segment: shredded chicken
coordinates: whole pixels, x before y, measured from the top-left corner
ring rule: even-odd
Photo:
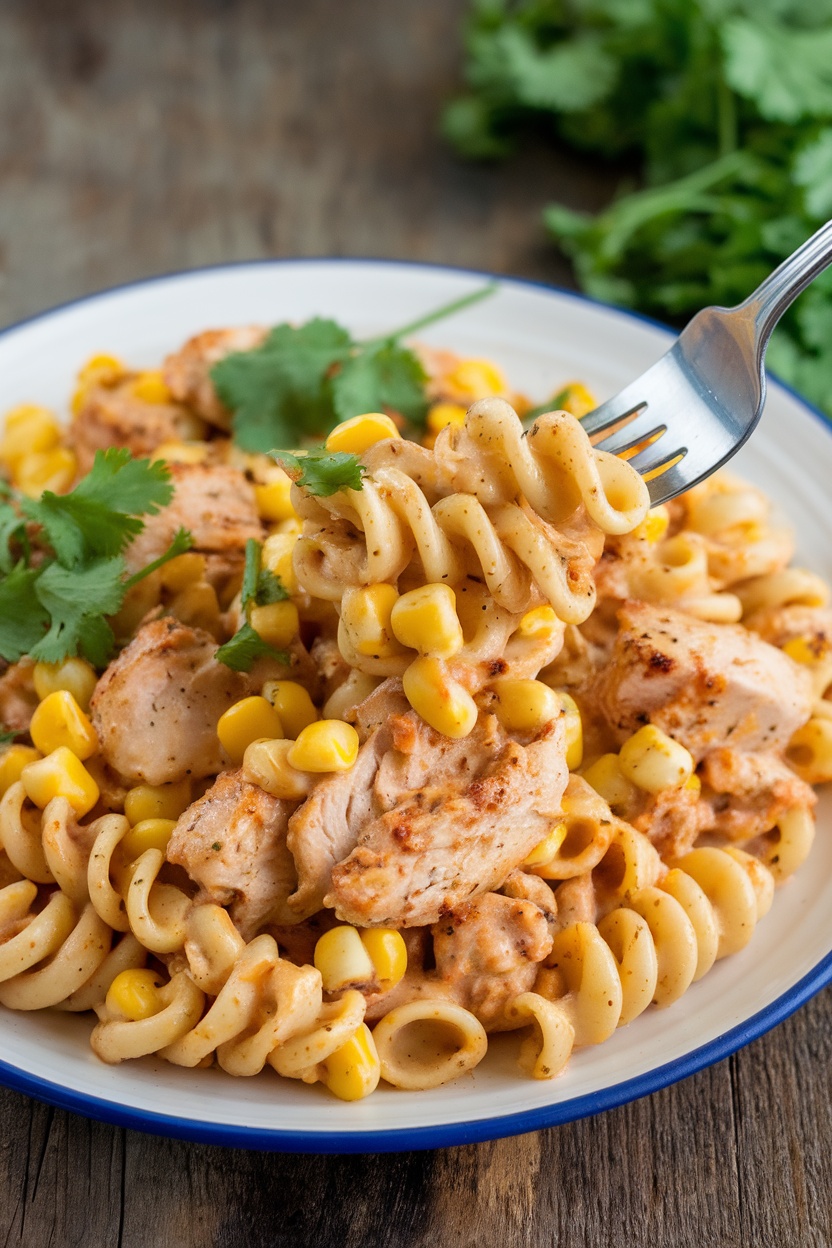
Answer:
[[[6,729],[19,733],[26,732],[39,700],[34,688],[33,675],[35,663],[26,657],[17,662],[7,667],[0,677],[0,724]]]
[[[702,766],[703,798],[712,811],[710,827],[731,841],[743,843],[771,830],[785,811],[797,808],[812,808],[818,799],[812,788],[796,776],[780,758],[771,753],[745,754],[725,747],[710,751]]]

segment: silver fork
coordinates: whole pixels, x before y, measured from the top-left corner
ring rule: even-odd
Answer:
[[[644,374],[580,421],[599,449],[619,454],[649,441],[629,462],[648,480],[652,506],[668,500],[712,474],[739,450],[757,425],[763,410],[766,392],[765,352],[773,327],[797,296],[832,262],[832,224],[830,220],[788,258],[744,302],[733,308],[707,307],[694,316],[669,351]]]

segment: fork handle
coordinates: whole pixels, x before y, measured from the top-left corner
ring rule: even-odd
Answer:
[[[828,221],[765,279],[757,289],[734,310],[751,317],[754,327],[754,336],[759,357],[764,354],[771,332],[784,313],[801,292],[824,270],[832,263],[832,221]]]

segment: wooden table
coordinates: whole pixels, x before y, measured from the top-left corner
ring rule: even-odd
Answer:
[[[462,0],[307,0],[297,4],[264,0],[116,1],[7,0],[0,8],[0,321],[7,323],[87,292],[145,275],[234,259],[279,255],[382,255],[453,263],[567,283],[570,275],[543,238],[538,209],[549,197],[592,208],[609,194],[610,179],[564,153],[557,161],[530,150],[498,170],[459,164],[436,137],[438,107],[457,81]],[[517,1246],[829,1245],[832,1241],[832,1119],[829,1078],[832,1055],[832,994],[827,990],[769,1036],[683,1083],[592,1120],[490,1144],[399,1155],[335,1157],[269,1155],[165,1140],[84,1120],[0,1089],[0,1241],[5,1245],[164,1248],[198,1245],[339,1248]]]

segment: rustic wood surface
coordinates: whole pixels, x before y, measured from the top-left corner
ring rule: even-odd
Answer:
[[[382,255],[456,263],[567,283],[570,276],[543,238],[537,208],[550,195],[587,208],[604,202],[611,179],[566,154],[544,164],[533,149],[499,170],[458,164],[436,136],[438,108],[457,78],[462,0],[190,0],[88,0],[1,0],[0,13],[0,322],[7,323],[54,304],[124,280],[225,260],[276,255]],[[774,1032],[709,1070],[632,1105],[583,1122],[503,1141],[430,1152],[344,1158],[271,1155],[170,1141],[91,1122],[0,1089],[0,1244],[152,1248],[241,1245],[330,1248],[538,1246],[832,1245],[832,1118],[829,1073],[832,1056],[832,994],[827,990]]]

